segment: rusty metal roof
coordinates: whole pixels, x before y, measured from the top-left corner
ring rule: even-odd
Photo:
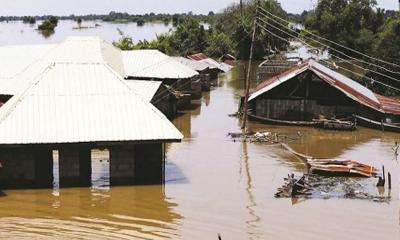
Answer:
[[[200,61],[206,59],[210,58],[209,57],[203,53],[199,53],[195,54],[188,56],[188,58],[193,60]]]
[[[249,97],[250,102],[259,96],[269,91],[283,83],[292,79],[305,71],[311,71],[320,78],[343,93],[350,98],[365,106],[366,106],[380,112],[392,114],[400,114],[400,101],[392,98],[382,96],[377,94],[355,81],[345,76],[322,65],[313,60],[310,60],[305,63],[297,66],[279,75],[265,81],[258,85]]]

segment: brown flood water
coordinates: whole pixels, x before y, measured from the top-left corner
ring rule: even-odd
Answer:
[[[319,199],[300,201],[273,198],[275,191],[283,182],[283,177],[292,172],[299,174],[305,171],[301,163],[278,146],[233,142],[226,136],[228,132],[239,132],[239,120],[227,116],[237,110],[238,94],[242,89],[243,75],[240,67],[219,79],[219,86],[203,96],[202,100],[196,102],[192,110],[178,117],[174,122],[186,137],[182,143],[168,145],[165,186],[149,186],[108,188],[107,163],[101,153],[93,163],[93,174],[94,184],[93,188],[13,191],[6,191],[7,196],[0,199],[0,238],[105,239],[217,239],[217,233],[221,234],[223,239],[316,239],[400,239],[399,166],[392,149],[396,140],[400,140],[400,135],[364,129],[353,132],[334,132],[305,128],[270,126],[251,123],[250,130],[295,133],[300,132],[303,136],[301,141],[290,145],[297,151],[318,157],[346,157],[378,167],[383,165],[393,174],[392,200],[388,203],[378,203],[360,200],[332,199],[327,200]]]

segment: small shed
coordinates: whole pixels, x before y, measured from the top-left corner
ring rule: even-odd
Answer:
[[[310,121],[322,115],[328,118],[349,118],[355,115],[364,117],[375,121],[396,123],[400,122],[400,101],[390,98],[381,96],[373,92],[359,83],[317,62],[313,60],[308,61],[274,77],[264,81],[253,90],[249,98],[250,114],[253,116],[272,121],[276,120],[293,121]]]

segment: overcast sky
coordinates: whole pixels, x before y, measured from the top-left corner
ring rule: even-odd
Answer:
[[[160,13],[179,13],[191,11],[195,13],[207,13],[210,11],[218,12],[232,3],[239,2],[239,0],[0,0],[0,15],[4,16],[11,15],[39,15],[50,14],[54,15],[85,14],[95,13],[98,14],[107,13],[111,11],[118,11],[138,14],[151,12]],[[277,0],[282,3],[283,8],[289,12],[299,13],[312,7],[312,0]],[[388,9],[398,9],[398,0],[378,0],[380,7]]]

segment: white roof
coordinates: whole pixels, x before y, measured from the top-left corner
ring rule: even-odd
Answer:
[[[45,44],[41,45],[26,45],[0,46],[0,81],[5,78],[11,78],[13,77],[25,69],[30,65],[40,59],[56,46],[55,44]]]
[[[122,59],[122,55],[120,50],[112,45],[97,37],[70,37],[61,43],[56,45],[32,45],[22,46],[20,50],[18,46],[6,47],[0,47],[0,56],[13,55],[14,51],[17,60],[24,55],[21,51],[26,51],[28,57],[22,61],[30,62],[22,67],[22,64],[17,61],[8,64],[4,61],[0,60],[0,69],[6,68],[9,64],[15,67],[10,67],[10,77],[4,78],[0,78],[0,94],[9,95],[16,95],[21,88],[25,88],[27,79],[38,74],[51,63],[100,63],[104,63],[110,66],[121,76],[125,76]]]
[[[126,80],[126,82],[131,89],[142,96],[146,101],[151,102],[157,92],[162,84],[162,82],[161,81],[157,81],[137,80]]]
[[[182,57],[172,57],[176,60],[192,69],[196,71],[203,71],[209,68],[209,64],[202,62],[186,58]]]
[[[228,72],[234,67],[232,67],[229,65],[224,63],[220,63],[211,58],[207,58],[205,59],[197,61],[199,62],[208,65],[210,69],[218,69],[223,72]]]
[[[23,82],[17,94],[0,108],[0,145],[15,144],[47,144],[97,142],[146,141],[164,141],[168,140],[177,141],[184,137],[167,118],[150,103],[131,89],[123,78],[106,59],[109,53],[102,47],[96,51],[85,43],[80,47],[76,42],[72,43],[67,40],[56,49],[47,57],[36,63],[18,76],[18,82]],[[84,47],[89,47],[85,52]],[[82,47],[82,51],[76,51]]]
[[[164,54],[157,50],[133,50],[131,51],[122,51],[123,55],[123,64],[124,62],[126,76],[136,78],[163,79],[184,79],[191,78],[199,74],[192,69],[182,64],[171,57]]]

